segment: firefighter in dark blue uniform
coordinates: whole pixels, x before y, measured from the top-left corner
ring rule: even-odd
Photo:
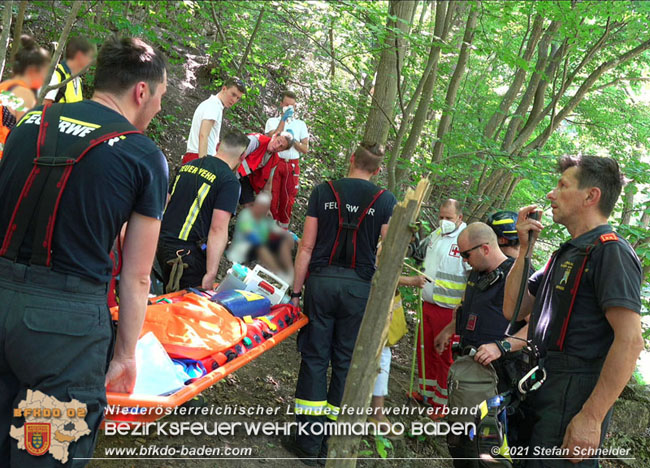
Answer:
[[[0,192],[4,198],[0,208],[0,467],[85,466],[91,458],[107,402],[106,389],[127,394],[134,389],[136,374],[135,349],[146,311],[150,273],[166,197],[168,167],[164,155],[151,139],[142,134],[157,112],[166,89],[166,67],[163,55],[138,38],[107,39],[98,55],[92,100],[32,108],[11,132],[0,168]],[[35,457],[28,449],[35,441],[25,436],[22,444],[15,435],[28,431],[32,416],[16,411],[31,392],[40,392],[65,404],[75,399],[86,408],[86,434],[79,423],[62,414],[60,429],[81,431],[81,437],[59,436],[73,439],[64,453],[57,449]],[[119,324],[115,334],[107,304],[107,293],[113,267],[109,253],[122,225],[127,222],[122,261]],[[41,446],[48,435],[56,439],[60,433],[47,423]]]
[[[515,260],[508,257],[501,250],[495,233],[487,224],[476,222],[469,225],[458,237],[458,246],[462,259],[472,266],[463,301],[451,323],[436,337],[435,344],[438,353],[443,350],[454,332],[460,336],[461,349],[473,348],[477,350],[474,359],[481,364],[486,366],[492,363],[499,377],[499,391],[505,391],[510,380],[500,358],[505,357],[509,352],[523,348],[524,341],[513,338],[505,338],[509,323],[503,315],[503,303],[505,279]],[[478,460],[467,459],[478,457],[476,446],[466,436],[448,435],[449,453],[455,458],[454,467],[479,468]],[[511,334],[517,332],[516,336],[525,335],[524,325],[525,320],[517,323]]]
[[[350,158],[351,165],[348,177],[318,185],[311,194],[304,229],[295,264],[295,275],[292,298],[295,305],[305,284],[304,311],[311,321],[298,335],[298,347],[302,357],[296,391],[295,411],[298,423],[303,424],[308,435],[301,434],[283,441],[286,448],[303,459],[306,464],[315,465],[317,456],[323,463],[327,452],[326,440],[321,429],[328,420],[336,421],[353,350],[370,290],[370,282],[375,269],[377,246],[380,235],[385,235],[396,199],[392,194],[370,182],[371,177],[378,173],[384,152],[379,145],[361,144]],[[331,378],[328,387],[327,374],[330,363],[332,368]]]
[[[630,378],[643,345],[640,317],[640,289],[642,274],[640,263],[631,245],[613,231],[607,221],[621,192],[623,179],[617,163],[613,159],[590,156],[561,158],[560,163],[561,177],[556,188],[549,193],[554,221],[565,226],[572,237],[553,254],[546,267],[530,277],[518,317],[530,316],[528,337],[539,350],[540,366],[546,370],[547,378],[539,390],[530,393],[526,401],[531,429],[527,467],[556,466],[598,466],[598,458],[594,454],[601,444],[607,428],[612,406]],[[504,313],[507,318],[513,315],[522,277],[525,253],[529,246],[528,232],[533,231],[533,241],[544,226],[529,215],[536,210],[535,205],[520,209],[517,227],[521,243],[521,252],[507,278],[504,300]],[[561,455],[554,460],[538,460],[540,448],[557,450]]]

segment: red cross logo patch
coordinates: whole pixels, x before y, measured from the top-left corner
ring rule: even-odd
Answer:
[[[457,245],[458,244],[453,244],[450,249],[449,254],[449,256],[456,257],[458,258],[460,255],[460,251]]]

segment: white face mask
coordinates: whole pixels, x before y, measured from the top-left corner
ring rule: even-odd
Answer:
[[[454,232],[456,229],[456,224],[453,222],[449,220],[442,220],[440,224],[441,232],[444,235]]]

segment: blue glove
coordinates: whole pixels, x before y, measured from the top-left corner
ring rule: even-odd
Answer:
[[[262,240],[260,235],[256,232],[254,231],[250,231],[252,232],[247,233],[245,237],[245,239],[249,242],[254,246],[258,246],[262,244]]]
[[[294,112],[293,108],[290,107],[290,108],[285,111],[281,118],[282,121],[286,121],[293,116]]]

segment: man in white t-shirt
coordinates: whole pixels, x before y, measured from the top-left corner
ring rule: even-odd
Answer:
[[[243,81],[237,78],[230,78],[225,81],[223,86],[219,93],[211,96],[200,104],[194,112],[192,123],[188,139],[186,153],[182,160],[182,164],[207,155],[214,156],[218,146],[224,108],[230,108],[238,102],[246,91]]]
[[[272,192],[271,214],[281,227],[288,229],[293,205],[299,188],[299,162],[300,154],[306,154],[309,149],[309,133],[305,122],[294,117],[296,97],[293,92],[286,90],[282,93],[281,108],[282,115],[268,119],[265,126],[265,134],[269,136],[286,131],[292,133],[294,138],[293,146],[287,150],[278,153],[280,161],[275,170]]]

